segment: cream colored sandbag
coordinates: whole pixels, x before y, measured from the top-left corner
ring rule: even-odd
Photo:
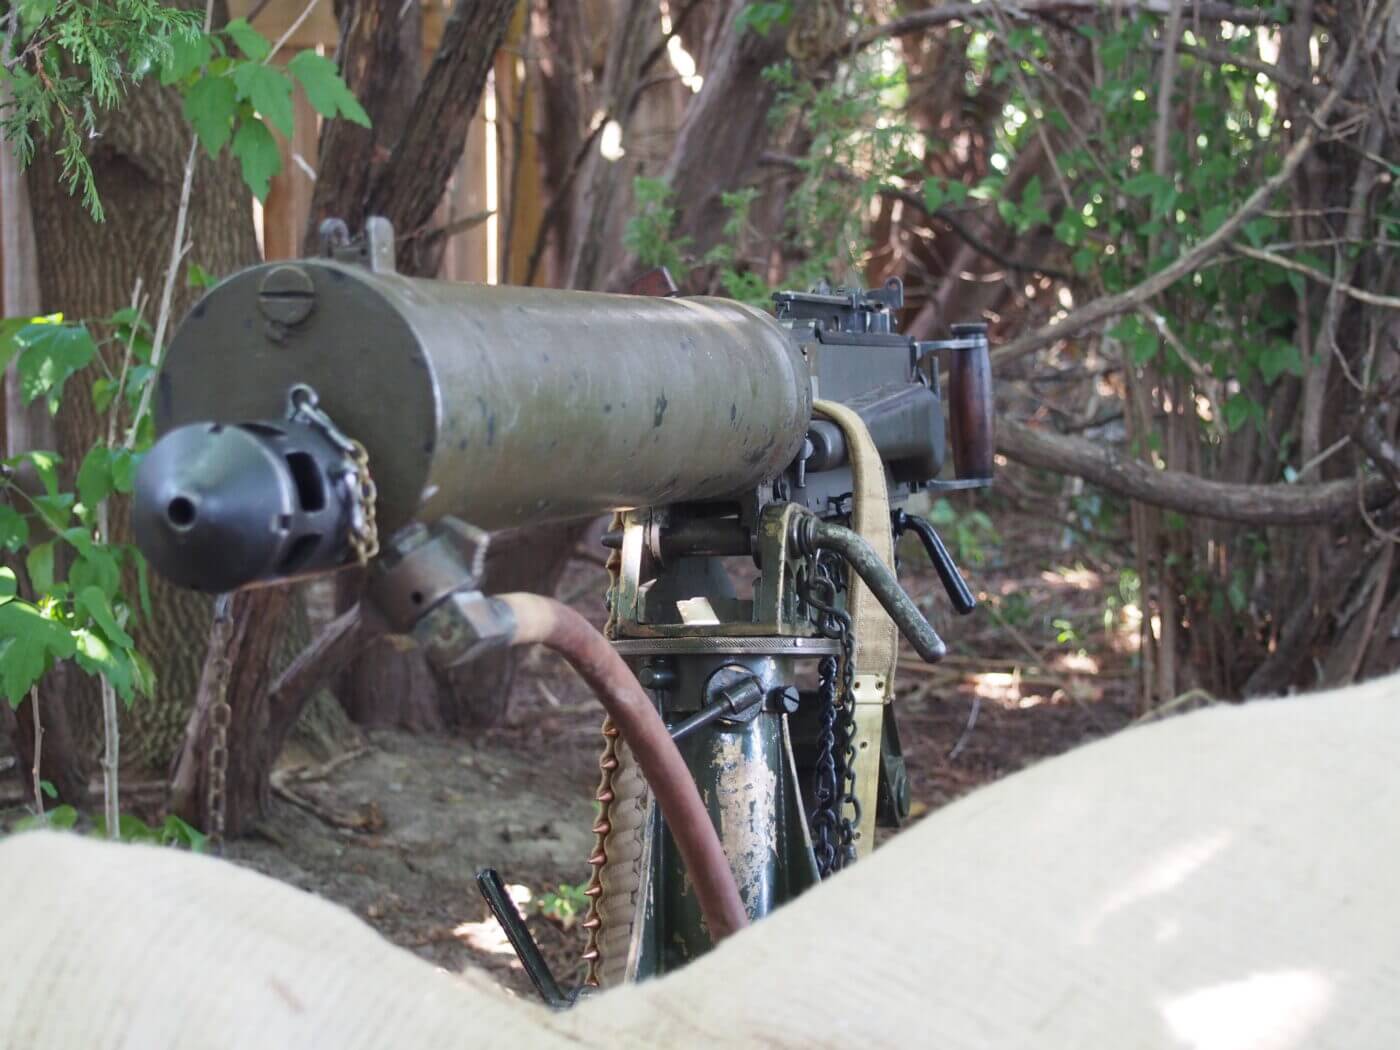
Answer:
[[[671,978],[612,992],[563,1015],[505,996],[481,976],[455,979],[383,941],[349,913],[287,886],[213,860],[152,848],[110,846],[63,835],[25,834],[0,844],[0,1046],[29,1048],[641,1046],[886,1046],[1086,1048],[1185,1047],[1206,1050],[1400,1047],[1400,792],[1393,745],[1400,736],[1400,675],[1350,690],[1208,711],[1129,731],[1002,781],[934,814],[873,856]]]

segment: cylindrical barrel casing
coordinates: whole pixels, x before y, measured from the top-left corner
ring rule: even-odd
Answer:
[[[241,272],[206,294],[175,335],[157,392],[158,430],[196,421],[231,422],[282,417],[290,386],[307,383],[340,429],[366,446],[379,494],[380,531],[450,513],[487,529],[599,513],[609,509],[729,496],[778,475],[800,450],[811,415],[811,383],[800,351],[781,326],[762,312],[728,300],[655,298],[427,281],[316,260],[260,266]]]

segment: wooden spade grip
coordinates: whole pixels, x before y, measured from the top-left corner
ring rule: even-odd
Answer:
[[[993,414],[994,407],[989,346],[986,339],[986,326],[982,324],[959,324],[951,327],[955,339],[977,339],[979,346],[951,351],[950,358],[948,402],[950,407],[952,445],[956,476],[960,479],[979,479],[993,477],[995,444]]]

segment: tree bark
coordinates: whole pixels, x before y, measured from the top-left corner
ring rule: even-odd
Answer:
[[[796,40],[813,22],[810,16],[821,6],[813,0],[798,0],[788,24],[776,24],[764,35],[747,28],[742,19],[748,4],[732,3],[710,49],[702,88],[689,105],[664,170],[664,178],[672,190],[677,213],[672,237],[677,244],[689,240],[689,250],[699,259],[720,240],[727,215],[721,195],[744,186],[756,170],[771,132],[768,122],[777,87],[763,75],[766,69],[788,57],[790,40]],[[610,290],[628,288],[639,274],[637,262],[629,256],[612,268],[602,286]]]
[[[333,215],[345,218],[355,230],[369,214],[388,217],[399,235],[397,259],[400,272],[414,276],[434,276],[440,263],[442,239],[427,228],[464,150],[468,127],[478,108],[489,70],[517,5],[516,0],[458,1],[446,23],[441,44],[420,84],[410,68],[397,62],[408,45],[396,32],[400,0],[345,0],[340,9],[346,80],[376,121],[373,134],[349,136],[329,121],[322,138],[317,191],[306,248],[315,251],[318,219]],[[422,730],[459,725],[496,724],[503,719],[515,662],[511,653],[493,654],[440,684],[421,655],[381,635],[366,642],[364,652],[342,678],[337,692],[348,713],[363,726],[395,725]],[[580,528],[566,525],[530,530],[527,539],[507,538],[493,544],[484,583],[487,590],[520,589],[551,593]],[[347,579],[337,604],[342,611],[359,601],[363,581]],[[408,106],[386,106],[385,94],[412,100]],[[366,151],[376,159],[370,166],[362,162]]]
[[[3,312],[5,317],[20,317],[40,312],[37,257],[27,180],[11,150],[0,152],[0,258],[3,262]],[[38,688],[45,741],[40,759],[40,778],[53,784],[59,800],[81,807],[87,798],[89,757],[74,739],[64,699],[69,668],[59,667],[45,676]],[[25,406],[18,385],[16,368],[12,361],[5,375],[4,401],[0,406],[0,446],[8,457],[25,450],[54,447],[54,424],[41,400]],[[19,760],[16,770],[26,796],[33,796],[33,779],[28,773],[34,766],[34,729],[33,692],[7,721]],[[20,477],[21,484],[38,480]],[[22,576],[24,567],[15,565]]]
[[[319,224],[330,216],[344,220],[351,232],[363,229],[371,187],[387,168],[422,80],[422,8],[416,0],[337,0],[335,8],[341,31],[338,58],[343,76],[371,118],[371,127],[365,128],[345,120],[327,120],[322,127],[316,180],[303,250],[309,256],[319,251]]]
[[[518,0],[457,0],[443,29],[443,36],[384,173],[369,188],[368,213],[390,217],[400,234],[399,264],[405,272],[423,275],[435,274],[440,263],[442,238],[427,228],[453,172],[461,161],[469,126],[479,106],[489,72]]]
[[[148,77],[129,93],[120,109],[105,119],[101,135],[87,144],[108,219],[96,224],[60,184],[60,161],[41,145],[29,176],[36,239],[45,247],[38,257],[42,309],[76,319],[100,320],[128,303],[138,276],[147,292],[159,292],[167,267],[191,131],[182,114],[179,94]],[[157,671],[156,695],[136,703],[123,717],[124,754],[147,767],[164,768],[176,748],[198,680],[210,613],[209,600],[152,578],[153,617],[138,622],[134,637]],[[234,159],[226,152],[215,162],[199,151],[187,231],[192,244],[183,268],[195,262],[214,274],[226,273],[258,259],[249,197]],[[84,383],[70,383],[57,422],[56,442],[70,475],[103,428]],[[66,701],[80,752],[69,759],[86,765],[100,740],[101,722],[95,681],[70,674]],[[182,272],[175,283],[174,318],[178,319],[194,299]],[[125,504],[112,507],[113,539],[130,541]],[[254,629],[280,639],[285,628],[277,617],[259,615]]]

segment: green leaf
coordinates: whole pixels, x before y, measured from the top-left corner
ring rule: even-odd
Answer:
[[[74,494],[69,492],[63,492],[48,496],[32,497],[32,502],[50,529],[61,530],[67,526],[76,498]]]
[[[205,850],[208,837],[174,814],[169,814],[161,828],[162,840],[170,844],[186,844],[192,852],[201,853]]]
[[[49,653],[45,647],[30,640],[16,637],[0,637],[0,696],[7,700],[13,709],[22,703],[32,687],[47,670]],[[21,603],[13,602],[0,607],[0,624],[4,624],[4,612]]]
[[[0,371],[7,367],[10,361],[23,347],[17,337],[20,332],[34,322],[34,318],[26,317],[0,319]]]
[[[0,549],[16,552],[27,542],[29,533],[28,523],[24,516],[10,506],[0,503]]]
[[[115,649],[103,638],[95,632],[85,629],[75,631],[76,651],[73,659],[85,673],[106,679],[129,708],[135,697],[136,691],[132,665],[126,653],[119,649]]]
[[[207,76],[197,81],[185,94],[184,114],[211,158],[216,157],[232,135],[232,121],[238,105],[237,90],[231,80],[223,76]]]
[[[33,546],[26,555],[26,570],[36,594],[43,595],[50,593],[54,588],[54,552],[52,541]]]
[[[1276,219],[1268,217],[1257,217],[1246,222],[1243,227],[1243,232],[1247,240],[1255,247],[1261,247],[1274,233],[1277,227]]]
[[[1164,177],[1152,172],[1143,172],[1125,181],[1122,185],[1122,190],[1131,197],[1154,197],[1172,188],[1170,182]]]
[[[105,322],[109,325],[129,328],[135,326],[145,329],[149,328],[138,311],[129,306],[120,308],[113,313]]]
[[[1272,384],[1286,372],[1301,376],[1304,371],[1301,355],[1296,344],[1280,342],[1266,347],[1258,353],[1257,362],[1261,374],[1267,383]]]
[[[46,813],[47,823],[50,828],[61,830],[71,830],[76,824],[78,817],[77,810],[71,805],[63,804]]]
[[[209,37],[204,33],[196,31],[188,33],[176,33],[171,35],[170,40],[171,50],[161,69],[160,80],[162,84],[168,86],[183,80],[209,62],[212,57],[212,45]]]
[[[71,633],[61,624],[45,616],[36,606],[22,600],[13,600],[0,606],[0,693],[16,707],[55,659],[69,659],[77,648]]]
[[[186,281],[187,286],[194,289],[207,289],[217,283],[217,279],[196,262],[189,263]]]
[[[128,653],[132,666],[133,681],[137,692],[146,696],[153,696],[155,691],[156,676],[153,668],[147,659],[136,650],[132,648]]]
[[[113,490],[111,453],[105,446],[97,445],[89,450],[80,467],[76,481],[80,500],[90,510],[95,509]]]
[[[1157,334],[1153,331],[1137,316],[1130,316],[1125,318],[1108,331],[1108,335],[1122,344],[1132,364],[1137,367],[1141,367],[1149,363],[1160,351],[1160,340]]]
[[[370,118],[338,73],[335,63],[309,50],[301,50],[287,65],[287,69],[300,81],[311,105],[321,116],[329,118],[338,115],[364,127],[370,127]]]
[[[23,345],[16,365],[22,396],[26,404],[41,396],[45,397],[51,415],[57,413],[63,388],[68,378],[89,364],[97,353],[96,345],[85,326],[47,323],[26,325],[15,337]]]
[[[141,457],[125,448],[120,448],[111,452],[111,472],[112,484],[115,491],[124,494],[131,494],[134,490],[134,477],[136,469]]]
[[[58,796],[57,789],[51,782],[45,779],[40,781],[40,790],[45,796],[51,799],[56,799]]]
[[[99,414],[105,414],[115,398],[117,390],[117,385],[115,381],[104,378],[99,378],[93,381],[91,393],[94,407]]]
[[[250,103],[258,113],[289,138],[293,134],[294,120],[291,82],[282,71],[256,62],[245,62],[237,65],[232,69],[231,77],[240,97]]]
[[[1021,207],[1027,210],[1039,206],[1042,199],[1043,191],[1039,175],[1032,175],[1025,185],[1021,198]]]
[[[81,589],[77,595],[78,604],[88,612],[102,629],[104,633],[113,643],[129,648],[135,643],[116,621],[106,594],[96,586],[88,586]]]
[[[225,31],[243,53],[250,59],[260,62],[268,56],[271,50],[270,42],[251,26],[245,18],[238,18],[229,22],[225,27]]]
[[[1247,605],[1248,599],[1237,575],[1230,581],[1227,593],[1230,606],[1236,614],[1241,613]]]
[[[69,571],[69,584],[76,591],[92,585],[109,598],[118,595],[121,582],[120,567],[115,554],[111,548],[94,543],[89,535],[81,528],[70,528],[61,534],[78,552],[78,557]]]
[[[1220,203],[1212,206],[1206,210],[1201,220],[1200,233],[1202,237],[1210,235],[1223,224],[1232,212],[1231,206],[1227,203]]]
[[[1252,400],[1246,395],[1241,393],[1233,396],[1226,401],[1222,409],[1222,414],[1228,430],[1232,433],[1238,430],[1252,417]]]
[[[1066,211],[1056,223],[1053,231],[1057,240],[1069,247],[1076,247],[1082,242],[1085,226],[1082,215],[1074,211]]]
[[[17,595],[18,591],[18,586],[16,574],[12,569],[5,567],[0,567],[0,604],[4,604]]]
[[[281,158],[274,139],[264,124],[258,119],[243,119],[233,139],[232,150],[241,163],[243,178],[258,200],[265,200],[268,193],[270,178],[281,170]]]

